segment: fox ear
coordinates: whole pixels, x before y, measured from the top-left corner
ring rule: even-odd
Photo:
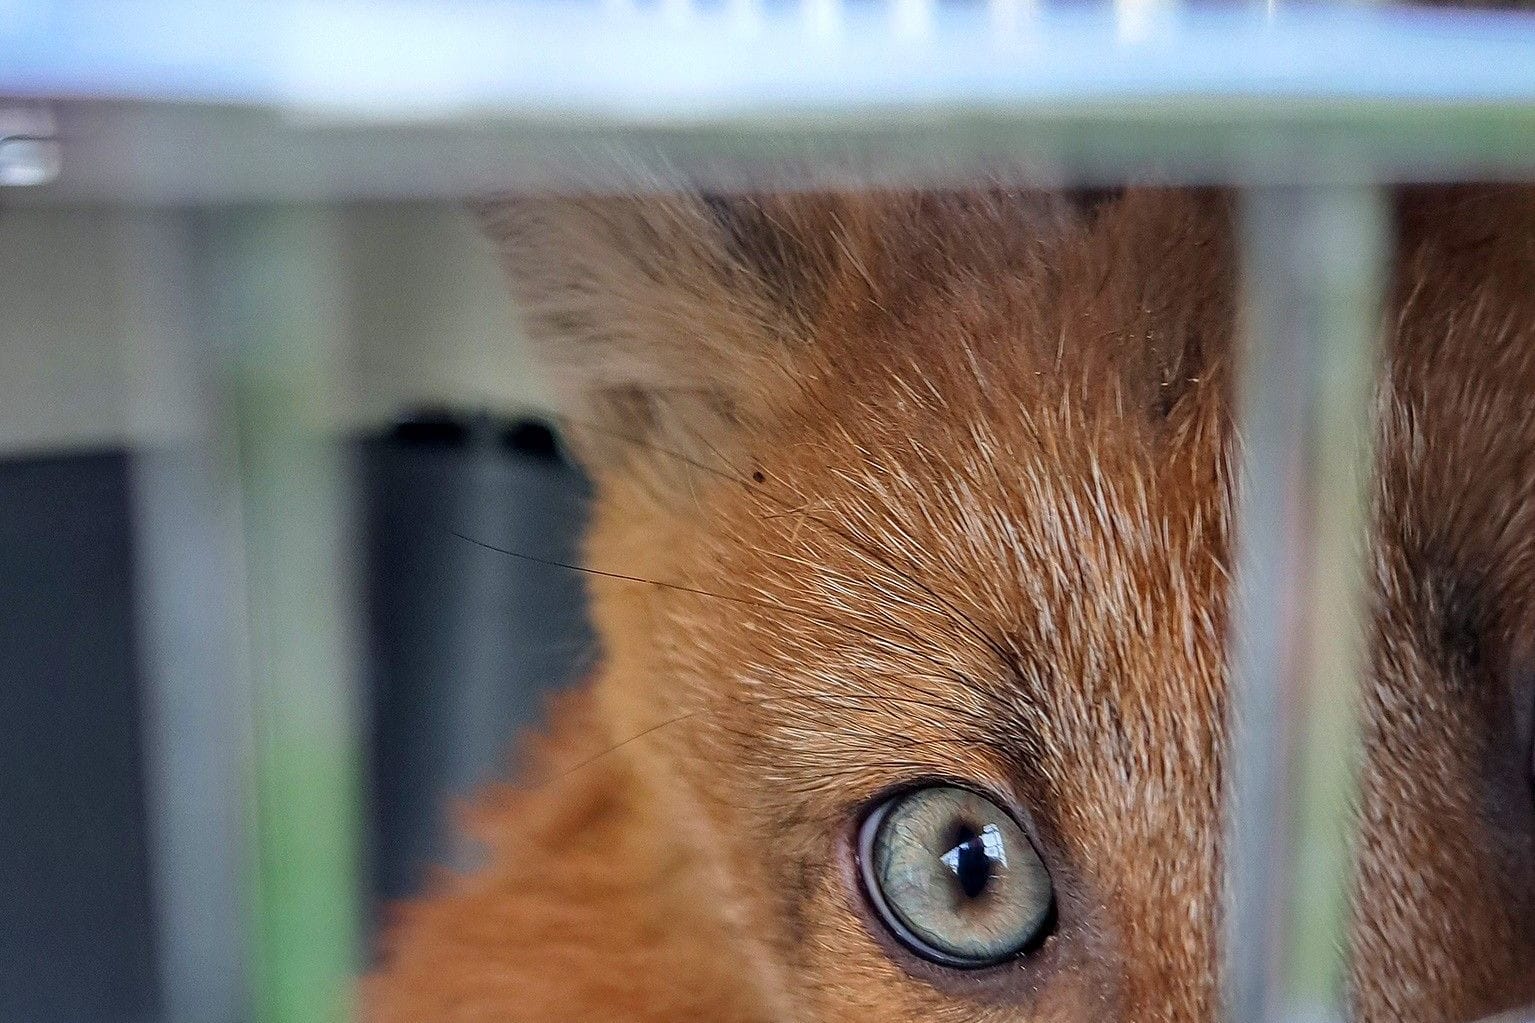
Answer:
[[[784,383],[795,349],[805,346],[832,269],[834,215],[818,200],[777,201],[748,197],[716,198],[687,194],[650,197],[521,198],[488,200],[475,206],[483,225],[498,246],[536,356],[557,389],[567,440],[596,477],[626,472],[673,480],[690,463],[724,468],[739,440],[765,414]]]

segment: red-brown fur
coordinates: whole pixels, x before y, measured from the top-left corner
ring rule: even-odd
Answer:
[[[980,191],[749,199],[528,200],[491,207],[516,289],[570,401],[571,435],[600,486],[587,557],[595,570],[659,581],[591,580],[604,664],[591,686],[561,706],[523,787],[496,792],[477,812],[489,865],[402,909],[367,1000],[379,1023],[470,1021],[1214,1021],[1219,992],[1222,786],[1226,759],[1224,637],[1233,446],[1229,396],[1236,260],[1229,203],[1221,194],[1135,191],[1086,211],[1056,196]],[[1376,600],[1352,991],[1360,1021],[1458,1021],[1535,998],[1535,810],[1528,739],[1535,666],[1535,190],[1425,189],[1401,197],[1399,269],[1387,318],[1390,365],[1380,402]],[[1036,954],[979,972],[947,971],[904,952],[871,921],[850,871],[849,832],[879,793],[932,777],[970,780],[1015,801],[1032,823],[1058,890],[1059,928]]]

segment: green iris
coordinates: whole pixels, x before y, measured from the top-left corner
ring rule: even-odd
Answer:
[[[1053,886],[1042,860],[1013,817],[991,800],[969,790],[950,786],[935,786],[903,793],[882,804],[864,823],[860,836],[860,863],[864,885],[883,922],[905,945],[932,961],[956,967],[977,967],[997,963],[1027,950],[1043,938],[1053,915]]]

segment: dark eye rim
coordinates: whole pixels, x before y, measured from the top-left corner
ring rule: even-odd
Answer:
[[[902,948],[924,961],[952,970],[981,971],[1027,958],[1040,949],[1058,928],[1058,901],[1053,874],[1026,819],[1018,813],[1009,800],[973,783],[942,777],[933,777],[886,791],[871,801],[853,833],[853,870],[862,895],[876,920]],[[955,956],[935,947],[912,932],[885,898],[873,874],[872,844],[884,820],[894,807],[917,792],[933,788],[948,788],[966,791],[990,803],[1008,816],[1030,844],[1050,879],[1052,895],[1047,915],[1035,933],[1019,947],[997,956],[980,959]]]

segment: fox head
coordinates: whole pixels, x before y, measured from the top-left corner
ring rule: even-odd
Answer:
[[[587,556],[603,665],[580,712],[582,795],[508,797],[485,815],[493,866],[406,918],[380,1002],[413,1019],[577,1018],[838,1021],[1212,1021],[1219,1017],[1228,739],[1226,634],[1236,447],[1231,410],[1236,258],[1230,202],[1221,193],[1134,191],[1084,204],[1056,194],[991,191],[505,200],[485,207],[533,340],[563,394],[566,435],[598,484]],[[1535,651],[1535,192],[1449,189],[1404,194],[1377,423],[1370,644],[1348,997],[1359,1021],[1459,1021],[1535,999],[1535,804],[1530,753]]]

